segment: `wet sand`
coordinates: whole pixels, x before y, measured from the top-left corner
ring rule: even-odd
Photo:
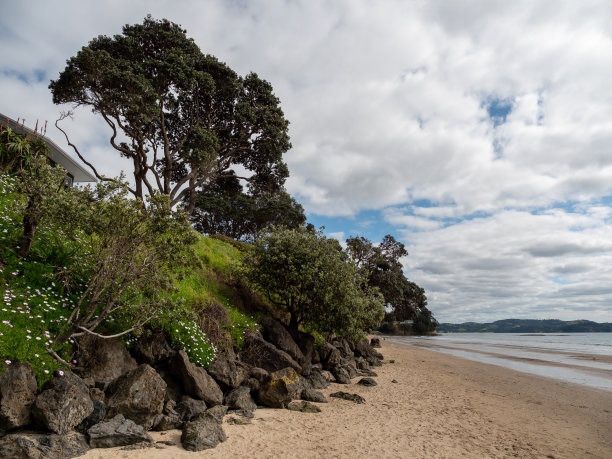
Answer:
[[[235,457],[280,458],[329,457],[484,458],[507,457],[534,458],[612,458],[612,391],[598,390],[460,358],[424,349],[383,341],[384,365],[376,368],[378,387],[365,387],[357,385],[358,378],[349,386],[334,384],[322,393],[326,395],[339,390],[359,394],[367,400],[363,405],[329,397],[329,403],[319,405],[323,411],[318,414],[300,413],[283,410],[258,409],[250,425],[230,425],[225,419],[223,427],[229,439],[214,449],[197,453],[187,452],[180,447],[180,431],[152,432],[154,440],[175,442],[176,446],[159,445],[160,449],[150,448],[127,452],[118,448],[90,450],[83,458],[140,458]]]

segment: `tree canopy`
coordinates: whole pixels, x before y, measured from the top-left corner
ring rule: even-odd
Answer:
[[[239,178],[257,187],[264,185],[270,190],[280,189],[289,173],[282,156],[290,147],[288,125],[271,85],[252,72],[243,78],[212,55],[205,55],[180,26],[165,19],[156,20],[148,16],[142,24],[124,26],[122,35],[96,37],[66,62],[67,66],[50,85],[54,103],[89,107],[103,118],[110,129],[110,144],[120,155],[132,160],[135,187],[129,190],[141,200],[157,191],[169,195],[172,206],[186,199],[188,213],[192,211],[199,196],[224,173],[231,170],[246,171]],[[106,180],[83,156],[69,141],[81,159],[89,165],[99,179]]]
[[[256,239],[253,249],[244,264],[245,276],[261,289],[279,311],[287,313],[289,317],[289,328],[296,329],[301,326],[326,334],[357,335],[362,330],[378,326],[384,314],[382,299],[377,289],[372,289],[363,283],[356,265],[352,262],[335,239],[328,239],[319,232],[300,227],[296,229],[276,228]]]
[[[400,258],[408,254],[403,243],[397,241],[392,235],[386,235],[378,246],[373,245],[371,241],[363,237],[352,237],[347,240],[347,252],[363,272],[369,284],[381,290],[387,310],[387,320],[414,320],[413,328],[415,332],[420,333],[434,330],[437,323],[427,308],[427,300],[424,289],[407,279],[404,274]]]
[[[262,191],[254,193],[245,193],[242,185],[234,173],[230,172],[219,177],[209,188],[206,192],[198,197],[191,219],[195,229],[205,234],[221,234],[236,239],[253,240],[256,234],[269,225],[277,225],[292,228],[296,228],[303,225],[306,220],[302,206],[298,203],[282,188],[272,193]]]

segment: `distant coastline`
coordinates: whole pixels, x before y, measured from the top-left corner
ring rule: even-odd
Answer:
[[[437,332],[474,333],[479,332],[498,333],[602,333],[612,332],[612,323],[599,323],[587,320],[561,321],[563,320],[549,319],[542,320],[532,319],[506,319],[488,323],[465,322],[460,324],[442,323],[437,326]]]

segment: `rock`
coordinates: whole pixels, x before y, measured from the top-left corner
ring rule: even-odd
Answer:
[[[253,378],[249,378],[245,383],[245,385],[249,388],[252,393],[256,393],[260,388],[261,384],[260,383],[257,379]]]
[[[355,357],[354,361],[355,361],[356,368],[359,370],[368,370],[370,367],[369,363],[362,357]]]
[[[32,416],[38,424],[55,433],[62,435],[67,433],[79,424],[93,412],[95,406],[89,395],[89,389],[79,377],[70,372],[65,372],[62,377],[58,375],[45,383],[42,391],[38,396],[32,408]]]
[[[287,409],[292,411],[296,411],[310,413],[317,413],[321,412],[321,409],[315,405],[312,404],[307,401],[293,401],[288,404]]]
[[[105,401],[105,393],[101,389],[94,387],[89,387],[89,394],[92,401],[99,401],[104,403]]]
[[[222,428],[221,423],[214,414],[207,411],[186,424],[181,436],[181,443],[186,450],[193,451],[200,451],[216,447],[221,442],[226,441],[226,436]]]
[[[390,361],[389,359],[389,363],[394,364],[395,362],[395,360],[391,359]]]
[[[225,403],[230,409],[250,411],[256,411],[257,406],[251,396],[250,388],[245,386],[241,386],[228,393],[225,397]]]
[[[108,421],[99,423],[88,429],[88,434],[90,446],[94,448],[106,448],[130,445],[141,442],[153,443],[153,439],[147,434],[143,426],[139,425],[119,414]]]
[[[173,400],[167,400],[164,405],[163,413],[158,421],[154,427],[154,430],[159,431],[163,431],[177,429],[182,427],[183,421],[181,416],[175,409],[177,403]]]
[[[339,398],[361,404],[365,403],[365,399],[357,394],[352,394],[340,391],[336,392],[329,395],[331,397]]]
[[[160,362],[170,359],[176,353],[169,344],[165,333],[161,331],[156,331],[149,335],[138,339],[134,345],[132,350],[132,354],[139,363],[145,363],[153,366]]]
[[[370,345],[374,348],[379,348],[383,347],[381,345],[380,338],[372,338],[370,341]]]
[[[365,370],[358,370],[357,373],[358,376],[377,377],[378,375],[377,373],[369,369]]]
[[[354,359],[347,359],[343,365],[343,366],[347,371],[349,375],[349,378],[353,379],[354,378],[358,376],[356,365]]]
[[[327,403],[327,400],[324,395],[320,392],[313,389],[303,389],[301,395],[301,399],[305,401],[308,401],[320,403]]]
[[[357,384],[369,387],[377,386],[377,382],[373,379],[369,377],[365,377],[358,381]]]
[[[320,360],[323,365],[323,368],[328,369],[341,363],[342,356],[336,347],[331,344],[326,342],[321,346],[319,348],[319,352]]]
[[[394,383],[398,383],[398,381],[394,379],[390,382]]]
[[[224,417],[228,410],[228,407],[224,405],[217,405],[215,406],[210,408],[205,412],[212,416],[220,423],[223,421],[223,417]]]
[[[104,403],[98,400],[93,400],[93,409],[92,413],[79,424],[75,429],[79,432],[86,433],[89,428],[103,421],[106,415],[106,408]]]
[[[256,333],[250,330],[245,330],[244,335],[244,348],[240,353],[241,361],[253,367],[258,367],[270,372],[276,371],[288,367],[294,368],[298,373],[302,371],[301,365],[297,362],[287,353],[277,348],[272,344],[267,342]]]
[[[33,370],[29,363],[13,363],[7,367],[0,377],[0,431],[16,429],[27,426],[31,421],[31,406],[36,401],[37,383]]]
[[[229,424],[240,425],[244,425],[251,424],[252,422],[252,418],[245,417],[241,416],[232,416],[234,415],[227,417],[226,422]]]
[[[184,396],[182,401],[176,405],[175,410],[181,417],[182,421],[186,422],[190,421],[200,415],[204,413],[207,409],[206,403],[202,400],[196,400],[188,396]]]
[[[329,368],[336,382],[340,384],[350,384],[351,380],[349,372],[345,366],[340,365],[336,365],[336,366]]]
[[[313,389],[325,389],[329,386],[329,382],[331,378],[331,373],[329,380],[325,373],[327,373],[313,367],[309,376],[308,375],[308,380],[310,384]]]
[[[258,393],[259,403],[272,408],[285,408],[292,399],[289,388],[295,384],[295,380],[285,377],[273,377],[274,373],[272,373],[269,381],[262,385]],[[298,376],[295,372],[294,376]]]
[[[287,368],[270,373],[270,380],[277,380],[281,379],[285,381],[288,392],[292,400],[300,398],[302,390],[307,388],[311,388],[311,386],[307,379],[298,375],[296,371],[292,368]]]
[[[80,363],[85,369],[82,375],[85,378],[91,378],[104,389],[111,382],[128,371],[134,370],[137,366],[136,361],[132,358],[123,344],[117,339],[104,339],[91,335],[83,335],[77,339],[77,348],[78,346],[77,358]]]
[[[31,433],[25,432],[18,432],[6,436],[0,439],[0,458],[27,459],[60,459],[76,457],[85,454],[89,448],[85,435],[73,431],[63,435]]]
[[[304,357],[303,361],[298,361],[302,366],[302,375],[309,375],[310,373],[314,356],[316,355],[318,361],[318,352],[315,352],[314,347],[315,339],[313,335],[297,330],[290,330],[291,335],[298,346]]]
[[[367,340],[356,343],[354,352],[357,357],[363,357],[370,365],[377,366],[381,366],[381,361],[383,360],[383,356],[371,346]]]
[[[269,372],[261,368],[256,367],[252,367],[250,371],[250,376],[255,379],[261,384],[267,382],[269,379]]]
[[[287,353],[297,362],[302,366],[306,359],[304,355],[290,333],[281,322],[272,318],[268,317],[261,319],[260,323],[263,328],[263,336],[265,340],[275,345],[279,349]]]
[[[332,345],[338,349],[342,357],[345,358],[354,356],[353,352],[347,340],[342,338],[336,338],[336,339],[332,341]]]
[[[249,375],[248,371],[241,363],[236,361],[233,351],[231,354],[222,355],[215,360],[208,368],[208,372],[216,381],[219,385],[227,390],[237,388],[246,380]]]
[[[223,394],[219,386],[211,376],[207,373],[205,369],[198,367],[189,361],[188,357],[184,350],[180,350],[170,361],[170,369],[179,381],[182,382],[184,392],[193,397],[203,400],[209,405],[220,405],[223,401]]]
[[[113,382],[107,390],[107,405],[108,417],[113,417],[120,414],[149,430],[158,422],[164,407],[166,384],[153,368],[146,364],[142,364],[135,369],[123,375]]]

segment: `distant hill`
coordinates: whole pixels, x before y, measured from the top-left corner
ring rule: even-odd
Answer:
[[[575,333],[598,332],[612,332],[612,323],[599,323],[587,320],[564,321],[552,319],[546,320],[520,319],[506,319],[488,323],[482,323],[468,322],[460,324],[441,323],[437,328],[437,332],[482,332],[505,333]]]

